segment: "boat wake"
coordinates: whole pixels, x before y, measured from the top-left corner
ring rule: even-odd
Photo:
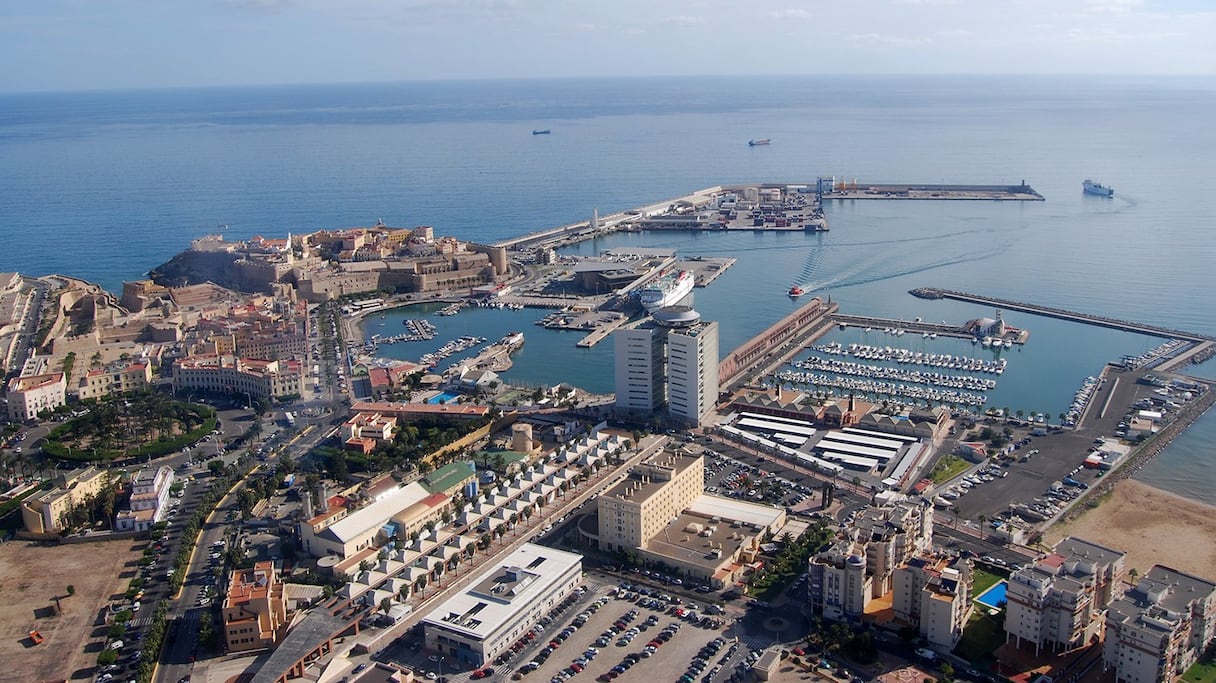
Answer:
[[[873,260],[856,264],[855,266],[832,277],[821,281],[813,281],[803,286],[807,289],[845,288],[919,274],[950,266],[981,261],[997,256],[1002,253],[1010,246],[1007,242],[987,249],[961,254],[920,265],[881,272],[875,272],[880,264]]]

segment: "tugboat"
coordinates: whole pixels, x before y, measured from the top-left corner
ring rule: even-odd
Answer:
[[[796,298],[802,296],[805,292],[800,286],[794,285],[788,290],[787,294],[792,298]]]

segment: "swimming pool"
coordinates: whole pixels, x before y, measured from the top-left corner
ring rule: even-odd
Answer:
[[[1007,580],[1001,580],[976,597],[974,601],[992,609],[999,609],[1006,600],[1007,584]]]
[[[446,404],[455,401],[459,396],[458,394],[454,394],[447,392],[443,392],[426,400],[426,403],[431,404]]]

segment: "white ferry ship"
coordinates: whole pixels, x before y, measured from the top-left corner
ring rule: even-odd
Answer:
[[[676,304],[691,292],[695,283],[693,274],[688,271],[681,271],[674,273],[664,274],[651,284],[640,290],[638,294],[639,300],[648,313],[652,313],[658,309]]]

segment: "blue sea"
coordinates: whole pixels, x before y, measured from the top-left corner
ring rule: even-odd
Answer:
[[[375,224],[436,226],[436,231],[483,243],[670,198],[713,185],[746,181],[812,183],[818,175],[865,183],[1028,183],[1047,198],[1042,203],[857,201],[826,206],[832,232],[821,234],[627,234],[577,245],[573,253],[593,253],[617,245],[670,246],[687,255],[735,256],[739,263],[709,288],[696,290],[696,305],[708,319],[720,320],[723,353],[783,316],[794,304],[783,293],[795,282],[835,301],[848,313],[959,322],[994,312],[958,302],[915,300],[905,292],[917,286],[939,286],[1215,334],[1213,310],[1216,196],[1208,187],[1216,145],[1216,80],[1208,78],[880,77],[825,76],[452,82],[0,95],[0,271],[72,274],[115,290],[188,246],[190,239],[220,230],[229,239]],[[1154,347],[1160,340],[1008,312],[1009,323],[1032,330],[1028,346],[1005,352],[1010,368],[990,396],[991,405],[1055,414],[1067,406],[1084,376],[1098,374],[1104,362]],[[575,350],[576,335],[546,332],[531,324],[539,313],[477,310],[442,319],[441,335],[527,333],[528,342],[507,378],[522,383],[571,381],[592,390],[611,391],[611,345]],[[1216,421],[1210,414],[1139,475],[1147,482],[1206,501],[1215,483]],[[901,345],[964,355],[975,352],[967,343],[916,338]],[[1116,187],[1114,200],[1082,195],[1079,184],[1089,176]],[[405,310],[366,325],[398,332]],[[409,358],[428,350],[401,345],[394,352]],[[771,137],[772,146],[750,148],[746,140]],[[830,339],[861,341],[850,329]]]

